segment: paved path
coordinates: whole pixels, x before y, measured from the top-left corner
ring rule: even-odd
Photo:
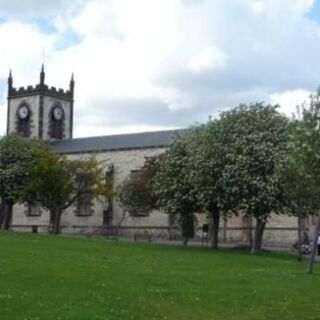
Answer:
[[[294,254],[298,254],[294,251],[293,252],[291,246],[263,246],[264,250],[280,252],[286,252]],[[163,244],[181,246],[183,241],[179,240],[173,240],[157,239],[153,239],[152,238],[151,243],[158,244]],[[218,247],[225,248],[246,248],[246,244],[242,243],[241,243],[220,242]],[[195,240],[191,240],[190,242],[189,240],[188,246],[197,247],[210,247],[210,243],[206,244],[204,244],[200,241]],[[124,241],[135,241],[133,238],[119,238],[119,240]],[[136,241],[138,242],[148,242],[147,238],[142,240],[140,239]],[[316,256],[315,260],[319,262],[320,262],[320,256]],[[310,257],[308,255],[304,255],[305,259]]]

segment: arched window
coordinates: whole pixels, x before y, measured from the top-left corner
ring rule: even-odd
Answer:
[[[93,206],[94,206],[93,202],[94,198],[93,195],[89,194],[81,194],[78,198],[76,202],[76,209],[75,214],[78,216],[91,216],[94,212]]]
[[[16,130],[18,134],[24,137],[29,137],[30,135],[30,130],[31,114],[29,106],[25,103],[23,103],[18,107],[16,116],[17,122]]]
[[[49,114],[49,124],[50,124],[49,128],[49,132],[50,138],[55,139],[63,139],[64,124],[65,114],[64,116],[64,111],[61,105],[57,104],[52,107]]]

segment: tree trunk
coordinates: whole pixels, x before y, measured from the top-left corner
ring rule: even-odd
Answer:
[[[253,218],[250,214],[249,219],[249,245],[251,249],[253,246]]]
[[[5,207],[3,203],[1,201],[0,206],[0,230],[2,227],[2,225],[4,217],[5,211]]]
[[[8,230],[10,229],[12,218],[12,214],[13,204],[11,203],[7,203],[5,204],[4,213],[4,217],[2,225],[3,229]]]
[[[119,221],[117,226],[115,230],[114,228],[114,232],[113,236],[116,238],[118,238],[120,229],[123,222],[128,216],[127,217],[127,213],[126,211],[122,211],[122,215],[120,221]]]
[[[225,215],[223,218],[223,241],[226,241],[227,239],[227,218]]]
[[[57,235],[58,234],[60,233],[61,229],[60,223],[62,211],[59,209],[57,210],[56,210],[54,215],[54,219],[53,234]]]
[[[300,212],[300,209],[297,210],[299,210],[298,215],[298,258],[297,258],[300,263],[302,260],[302,242],[301,227],[302,223],[301,219],[302,220]]]
[[[320,225],[320,214],[318,214],[318,221],[315,230],[313,240],[313,244],[312,251],[309,264],[308,273],[311,274],[313,273],[313,267],[316,254],[317,250],[317,240],[319,235]]]
[[[168,214],[168,232],[169,240],[174,240],[176,237],[175,231],[176,221],[176,216],[172,214]]]
[[[50,214],[49,227],[48,232],[51,234],[53,234],[54,227],[55,215],[55,210],[50,210]]]
[[[188,245],[189,238],[187,237],[183,237],[183,245],[186,246]]]
[[[213,249],[217,249],[218,248],[219,236],[219,227],[220,217],[220,213],[218,209],[215,209],[211,214],[212,227],[211,228],[211,245]]]
[[[194,221],[195,219],[193,213],[185,213],[184,215],[183,213],[181,217],[182,221],[182,232],[183,244],[186,245],[188,244],[189,239],[195,238],[194,237]]]
[[[266,222],[260,219],[256,219],[255,234],[254,233],[253,243],[251,249],[251,253],[254,254],[260,252],[262,247],[262,243],[263,233],[265,228]]]

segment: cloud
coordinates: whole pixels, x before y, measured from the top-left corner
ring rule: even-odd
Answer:
[[[45,46],[46,82],[57,87],[66,87],[71,71],[75,72],[76,79],[75,128],[77,136],[102,134],[105,127],[105,133],[142,128],[167,128],[188,126],[198,121],[206,121],[209,115],[216,116],[220,111],[242,103],[261,101],[279,101],[285,106],[299,104],[304,92],[313,92],[320,82],[316,72],[320,67],[318,56],[320,49],[320,26],[308,17],[315,3],[311,0],[198,0],[147,0],[35,1],[0,1],[1,7],[0,15],[6,18],[0,25],[0,50],[2,57],[0,61],[0,80],[4,81],[11,66],[14,70],[14,80],[17,85],[35,84],[38,80],[42,48]],[[4,130],[5,107],[0,108],[0,132]],[[5,105],[4,96],[0,104]]]
[[[288,116],[290,117],[291,116],[297,112],[297,107],[302,105],[305,104],[309,104],[311,92],[305,90],[299,89],[297,90],[290,91],[286,91],[279,93],[274,93],[270,95],[270,100],[272,104],[278,104],[282,107],[281,108],[280,110]]]
[[[24,1],[16,0],[0,0],[0,16],[10,19],[27,19],[32,17],[43,16],[53,16],[61,13],[67,11],[75,10],[80,7],[84,0],[74,0],[70,1],[66,0],[22,0]]]
[[[195,56],[190,62],[189,66],[188,66],[191,71],[199,72],[203,71],[212,70],[216,68],[222,67],[226,66],[227,62],[227,57],[219,48],[215,48],[215,47],[211,45],[202,49],[199,53],[199,55]]]
[[[22,78],[31,76],[31,71],[35,64],[40,64],[41,59],[42,49],[46,47],[50,50],[55,40],[55,36],[49,36],[40,32],[33,26],[28,24],[17,22],[8,22],[0,25],[0,37],[1,41],[0,48],[1,53],[0,66],[0,77],[6,77],[8,74],[9,67],[15,68],[16,66],[19,71],[19,74]]]

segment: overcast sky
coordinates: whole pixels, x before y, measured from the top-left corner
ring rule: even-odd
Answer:
[[[205,122],[210,115],[214,117],[221,111],[241,103],[262,102],[280,103],[284,112],[290,114],[297,105],[307,100],[310,93],[315,91],[320,83],[320,2],[310,0],[106,0],[0,0],[0,134],[5,133],[7,80],[8,72],[12,68],[15,86],[25,86],[38,83],[44,47],[44,58],[47,84],[67,89],[72,71],[76,79],[74,135],[77,137],[186,127],[198,122]]]

